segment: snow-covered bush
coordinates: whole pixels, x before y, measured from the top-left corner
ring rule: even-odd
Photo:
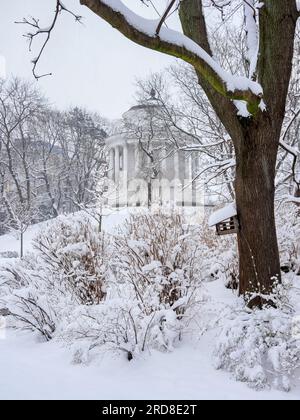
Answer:
[[[39,265],[34,255],[29,255],[23,260],[19,260],[13,265],[7,265],[1,268],[0,275],[0,307],[5,308],[6,314],[11,320],[11,324],[15,327],[28,330],[37,331],[48,340],[51,339],[55,330],[55,324],[57,303],[57,299],[52,298],[59,295],[59,289],[54,282],[50,280],[52,276],[50,272],[44,272]]]
[[[92,357],[94,353],[103,352],[108,350],[121,354],[125,354],[129,361],[138,356],[147,350],[156,349],[160,351],[172,351],[174,344],[178,338],[178,321],[174,310],[166,310],[156,311],[151,314],[146,315],[141,307],[135,301],[131,300],[125,294],[125,297],[106,300],[102,305],[97,305],[85,307],[81,306],[77,306],[63,329],[57,333],[57,336],[68,343],[73,350],[73,360],[77,363],[88,362]]]
[[[48,341],[52,338],[56,328],[54,318],[52,312],[53,312],[48,302],[43,299],[37,292],[37,290],[30,291],[29,289],[24,289],[12,294],[8,302],[8,316],[12,317],[17,322],[16,326],[20,325],[22,329],[28,329],[32,331],[38,331]]]
[[[5,252],[0,252],[0,259],[3,258],[7,259],[18,258],[19,256],[18,252],[14,251],[3,251]]]
[[[129,360],[147,350],[172,351],[181,334],[187,326],[196,304],[196,292],[201,283],[199,242],[198,229],[185,224],[182,216],[175,213],[169,214],[161,212],[155,213],[141,212],[130,217],[120,233],[114,240],[114,253],[111,259],[111,274],[109,278],[107,299],[101,305],[88,307],[80,306],[67,323],[67,331],[61,331],[60,336],[67,337],[73,347],[75,342],[75,361],[86,360],[94,348],[111,349],[126,353]]]
[[[106,262],[107,258],[104,234],[98,232],[87,217],[69,218],[60,216],[54,223],[52,223],[35,238],[33,242],[34,247],[38,252],[40,259],[60,278],[65,282],[67,286],[81,304],[99,304],[105,297],[106,293],[105,278],[107,266]]]
[[[146,314],[150,314],[154,311],[164,309],[173,309],[179,317],[183,315],[201,282],[201,258],[198,228],[186,224],[183,216],[177,213],[166,213],[159,211],[155,213],[141,213],[130,217],[125,226],[125,233],[116,240],[116,250],[113,268],[115,281],[130,284],[134,290],[136,298]]]
[[[238,285],[238,264],[237,245],[234,236],[217,236],[214,229],[209,228],[206,220],[199,230],[199,240],[202,258],[202,268],[201,272],[206,281],[218,280],[222,281],[227,288],[233,289],[237,289]]]
[[[275,387],[287,391],[290,389],[291,385],[290,379],[295,371],[300,365],[300,336],[296,337],[293,333],[294,323],[294,319],[292,315],[281,310],[272,308],[264,308],[263,310],[247,311],[241,307],[240,311],[231,313],[231,317],[224,320],[221,331],[218,335],[214,353],[216,368],[230,371],[236,380],[246,382],[249,386],[259,390],[268,387]]]
[[[107,243],[103,234],[99,234],[94,226],[85,218],[72,218],[60,217],[38,234],[34,241],[35,254],[29,254],[22,260],[10,265],[6,264],[0,271],[0,305],[8,310],[14,326],[38,331],[48,340],[52,338],[57,326],[63,324],[65,319],[71,315],[77,305],[95,305],[100,303],[106,295],[105,283],[106,269],[105,257],[107,253]]]

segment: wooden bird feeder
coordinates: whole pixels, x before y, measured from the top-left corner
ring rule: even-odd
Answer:
[[[218,210],[211,215],[209,219],[209,226],[211,227],[215,226],[217,235],[225,235],[238,233],[240,228],[235,203],[232,203],[227,206],[223,208]]]

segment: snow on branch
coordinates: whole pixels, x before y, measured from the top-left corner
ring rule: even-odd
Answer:
[[[162,16],[157,27],[156,31],[156,35],[159,35],[161,29],[167,18],[173,7],[177,2],[177,0],[171,0],[165,10],[165,11]]]
[[[249,76],[254,79],[256,70],[258,58],[259,46],[259,38],[257,20],[258,18],[256,9],[255,0],[244,0],[244,7],[245,25],[246,29],[247,39],[248,59],[250,68],[249,71]]]
[[[262,89],[259,84],[245,77],[233,75],[225,70],[208,54],[199,45],[183,34],[163,26],[164,19],[154,20],[146,19],[136,14],[120,0],[80,0],[81,4],[85,5],[96,14],[110,24],[125,36],[134,42],[142,46],[174,56],[187,62],[193,66],[210,84],[215,90],[224,96],[234,100],[242,100],[246,102],[249,113],[253,115],[258,112],[262,96]],[[174,2],[170,1],[169,5],[172,8]],[[166,13],[168,14],[171,9],[167,8]]]
[[[287,195],[289,196],[286,196],[284,201],[287,203],[294,203],[298,205],[300,205],[300,197],[296,197],[291,195]]]

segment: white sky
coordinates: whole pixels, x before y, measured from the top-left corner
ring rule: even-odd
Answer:
[[[152,72],[160,70],[172,63],[174,59],[138,46],[125,38],[86,8],[80,5],[78,0],[65,0],[63,4],[84,17],[84,25],[76,24],[71,16],[64,14],[60,17],[59,22],[46,49],[38,69],[39,73],[53,72],[53,76],[41,79],[37,82],[51,102],[60,108],[76,105],[83,106],[93,111],[97,111],[106,117],[117,118],[134,103],[134,85],[135,79],[140,77],[144,78]],[[41,26],[49,26],[55,5],[55,0],[0,0],[1,7],[0,22],[0,53],[6,58],[6,72],[8,76],[12,74],[33,81],[31,60],[38,54],[38,43],[33,44],[33,51],[30,55],[26,41],[21,35],[29,29],[24,25],[17,25],[13,22],[31,15],[40,18]],[[136,4],[138,0],[126,0],[127,4]]]

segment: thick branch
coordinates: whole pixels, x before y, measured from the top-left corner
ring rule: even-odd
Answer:
[[[184,34],[193,40],[211,56],[212,52],[209,42],[205,18],[203,12],[202,0],[182,0],[180,4],[180,18]],[[207,96],[218,117],[225,127],[227,131],[233,139],[236,138],[242,139],[243,135],[241,126],[237,116],[237,111],[235,106],[231,100],[220,94],[214,89],[197,70],[197,74],[199,83]]]
[[[159,35],[161,29],[168,16],[174,5],[176,1],[177,0],[171,0],[165,11],[162,16],[156,30],[156,35]]]
[[[85,5],[96,14],[110,24],[125,36],[134,42],[140,45],[181,59],[192,65],[215,91],[228,98],[236,100],[242,100],[247,102],[249,111],[252,115],[258,112],[262,94],[260,87],[257,83],[251,81],[244,77],[236,77],[224,71],[213,59],[206,51],[188,37],[178,32],[165,28],[161,28],[159,36],[156,34],[158,23],[138,16],[129,9],[119,0],[80,0],[81,4]]]
[[[263,88],[264,94],[264,99],[275,129],[280,132],[285,113],[286,99],[291,75],[294,50],[294,44],[297,16],[296,2],[293,0],[265,0],[262,7],[259,10],[259,27],[260,39],[259,43],[260,47],[258,65],[258,79]]]

